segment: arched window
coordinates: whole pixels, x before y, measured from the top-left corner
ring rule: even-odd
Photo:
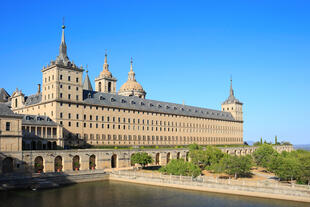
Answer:
[[[108,93],[112,92],[111,91],[111,82],[108,82]]]
[[[100,81],[98,85],[99,87],[99,92],[102,92],[102,88],[101,83]]]

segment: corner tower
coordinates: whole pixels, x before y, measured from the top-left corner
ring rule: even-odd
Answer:
[[[109,66],[107,62],[107,53],[106,53],[102,72],[100,74],[95,80],[95,91],[115,94],[116,92],[116,85],[117,79],[113,77],[111,72],[109,70]]]
[[[59,49],[59,54],[55,61],[52,60],[48,65],[43,67],[42,71],[42,102],[48,102],[53,100],[76,101],[83,101],[82,92],[83,94],[82,88],[83,66],[79,67],[69,60],[67,53],[67,48],[65,40],[65,27],[63,24],[62,28],[62,32],[61,41]]]
[[[221,106],[223,112],[224,111],[230,112],[235,119],[235,120],[239,121],[243,121],[243,116],[242,107],[243,103],[242,103],[237,99],[236,99],[234,95],[234,91],[232,87],[232,78],[230,81],[230,94],[228,98],[223,102]]]

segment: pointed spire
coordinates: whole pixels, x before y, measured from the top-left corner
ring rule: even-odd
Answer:
[[[234,96],[234,92],[232,86],[232,76],[230,79],[230,96]]]
[[[67,54],[67,48],[65,40],[65,29],[64,20],[63,18],[62,33],[61,41],[59,49],[59,55],[56,60],[57,63],[63,63],[64,65],[68,65],[69,61],[70,62],[68,57]]]
[[[109,66],[107,62],[107,50],[105,53],[105,58],[103,68],[103,70],[107,70],[108,71],[109,70]]]
[[[128,74],[128,80],[136,81],[135,78],[135,74],[133,70],[133,61],[131,56],[130,66],[130,70]]]
[[[104,63],[107,64],[107,50],[105,50],[105,59]]]
[[[88,90],[93,91],[93,90],[88,74],[88,69],[86,69],[86,74],[83,84],[83,90]]]

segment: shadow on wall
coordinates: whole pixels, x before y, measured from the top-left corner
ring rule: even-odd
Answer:
[[[0,190],[26,189],[32,189],[32,190],[57,187],[61,185],[70,185],[78,183],[73,180],[69,178],[68,174],[62,172],[62,160],[60,156],[55,157],[55,172],[43,173],[44,168],[43,159],[40,155],[36,157],[32,166],[28,165],[25,161],[18,159],[14,157],[8,156],[1,152],[0,153]]]

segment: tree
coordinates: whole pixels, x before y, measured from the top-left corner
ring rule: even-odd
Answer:
[[[277,145],[278,144],[277,137],[276,135],[275,137],[275,145]]]
[[[272,158],[272,157],[277,155],[277,153],[273,148],[272,146],[267,144],[263,144],[262,146],[258,147],[256,151],[253,154],[253,156],[257,165],[263,167],[268,168],[270,162]]]
[[[275,168],[275,173],[280,179],[281,180],[286,180],[286,181],[295,179],[300,176],[300,175],[302,172],[301,165],[297,158],[296,157],[288,156],[278,156],[280,157],[276,160],[279,164],[277,168],[276,170]]]
[[[261,136],[260,141],[261,146],[263,144],[263,140]]]
[[[219,162],[224,155],[221,150],[215,147],[211,146],[207,146],[205,150],[203,150],[197,146],[191,150],[190,151],[191,162],[195,164],[204,168],[207,166],[210,166],[214,164]]]
[[[235,175],[233,176],[237,179],[239,177],[246,177],[251,176],[251,167],[253,166],[252,157],[249,155],[245,155],[247,156],[230,156],[224,160],[224,162],[226,166],[226,172],[230,175]]]
[[[153,161],[153,160],[151,156],[144,152],[140,153],[137,153],[131,156],[131,162],[132,164],[136,164],[136,163],[141,165],[143,169],[147,164],[154,162]]]
[[[196,165],[190,162],[186,162],[182,159],[173,159],[165,166],[160,168],[159,171],[166,174],[178,175],[187,176],[192,176],[196,177],[200,175],[201,173],[201,169]]]

